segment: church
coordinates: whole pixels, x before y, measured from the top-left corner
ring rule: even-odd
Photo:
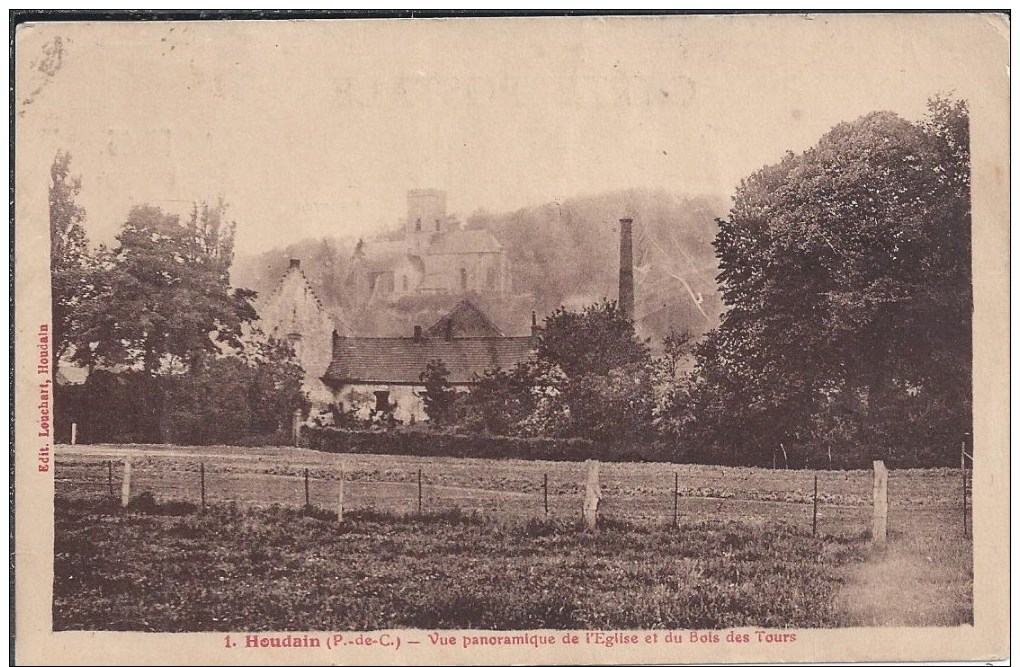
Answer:
[[[535,357],[539,333],[534,310],[531,314],[531,335],[506,335],[481,303],[514,313],[509,262],[501,244],[486,230],[464,230],[446,211],[445,193],[431,188],[408,192],[408,216],[401,239],[357,243],[346,287],[362,297],[363,307],[342,317],[326,312],[301,269],[299,259],[294,259],[276,290],[258,307],[265,332],[290,341],[305,371],[305,388],[314,406],[336,405],[365,419],[383,411],[406,423],[425,419],[422,374],[430,361],[441,360],[449,373],[447,381],[458,390],[467,390],[484,372],[497,369],[508,370]],[[632,219],[620,219],[620,264],[619,305],[626,317],[633,318],[634,298]],[[373,313],[393,316],[387,326],[401,326],[401,330],[381,334],[365,318]]]
[[[510,267],[504,248],[488,230],[466,230],[446,209],[446,192],[434,189],[415,189],[407,193],[407,214],[398,239],[358,241],[344,286],[349,302],[343,313],[327,312],[301,269],[300,259],[294,257],[275,290],[257,305],[265,333],[290,341],[305,372],[304,390],[317,408],[337,403],[366,417],[369,410],[393,406],[398,420],[424,419],[420,395],[420,374],[430,359],[442,359],[451,371],[451,383],[464,388],[476,375],[497,367],[508,368],[529,357],[533,343],[530,336],[507,337],[483,310],[487,307],[499,309],[513,301]]]
[[[445,191],[433,189],[414,189],[407,193],[407,217],[404,223],[403,238],[386,241],[359,242],[355,249],[347,285],[350,291],[368,301],[395,301],[403,297],[475,293],[499,298],[508,295],[512,288],[510,264],[503,247],[489,230],[464,230],[455,217],[447,214]]]

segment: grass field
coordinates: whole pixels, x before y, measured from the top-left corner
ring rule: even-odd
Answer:
[[[448,511],[423,518],[358,513],[339,525],[332,515],[285,508],[236,510],[220,506],[203,514],[182,512],[182,506],[138,506],[122,513],[114,501],[62,504],[58,512],[56,629],[99,629],[162,631],[211,630],[379,629],[397,627],[515,629],[540,628],[712,628],[739,625],[815,627],[835,624],[832,602],[841,564],[861,557],[860,543],[836,539],[816,540],[796,530],[714,521],[690,523],[677,533],[609,521],[595,534],[580,533],[572,523],[536,521],[493,524],[492,520]]]
[[[865,539],[870,522],[871,472],[819,472],[819,538],[811,537],[813,472],[653,464],[601,464],[600,530],[594,535],[577,532],[585,468],[578,463],[345,455],[345,522],[334,521],[339,472],[337,455],[288,448],[58,447],[56,453],[57,522],[54,619],[57,629],[209,630],[366,629],[389,627],[568,628],[885,625],[890,624],[950,625],[971,622],[971,546],[962,536],[961,481],[956,471],[893,471],[890,478],[890,543],[885,549],[873,550]],[[120,493],[121,460],[131,453],[134,505],[125,511],[109,497]],[[674,473],[679,475],[681,531],[672,530]],[[205,470],[208,511],[199,513],[201,468]],[[422,475],[422,516],[417,515],[419,469]],[[304,510],[306,468],[312,511]],[[548,476],[549,514],[545,513],[543,481]]]

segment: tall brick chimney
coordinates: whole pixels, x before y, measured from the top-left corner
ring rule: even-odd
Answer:
[[[623,316],[630,321],[634,318],[634,288],[633,265],[632,218],[621,218],[620,223],[620,264],[618,305]]]

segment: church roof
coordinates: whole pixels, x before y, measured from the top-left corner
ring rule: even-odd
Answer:
[[[432,236],[428,244],[423,250],[426,255],[437,255],[492,253],[503,253],[503,247],[488,230],[461,230],[457,229]],[[415,253],[409,253],[404,242],[399,240],[373,241],[360,243],[355,252],[353,265],[358,267],[360,271],[374,273],[394,271],[402,259],[409,257],[419,271],[423,271],[420,260]]]
[[[425,332],[425,336],[436,337],[444,337],[448,335],[459,338],[468,337],[502,337],[503,333],[492,322],[478,307],[468,300],[462,300],[448,313],[441,318]]]
[[[533,356],[532,339],[528,337],[455,338],[448,340],[441,338],[364,338],[335,336],[333,342],[333,357],[322,380],[328,385],[338,385],[358,383],[399,384],[421,384],[421,375],[430,360],[440,359],[449,371],[448,382],[456,384],[469,384],[486,371],[498,368],[509,369]]]
[[[437,236],[428,246],[427,253],[431,255],[444,254],[492,253],[503,253],[503,247],[488,230],[455,230]]]

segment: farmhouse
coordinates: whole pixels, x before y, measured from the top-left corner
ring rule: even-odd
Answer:
[[[346,323],[326,312],[302,271],[299,259],[291,259],[289,268],[274,291],[257,307],[265,333],[279,339],[288,340],[294,349],[297,358],[305,372],[303,387],[312,402],[318,404],[327,403],[333,398],[320,378],[331,360],[331,352],[328,342],[332,333],[337,330],[349,331]]]
[[[334,402],[349,411],[356,411],[360,417],[367,418],[373,410],[381,412],[391,411],[396,419],[407,422],[427,419],[421,395],[424,389],[421,376],[430,360],[441,360],[449,372],[447,381],[455,387],[465,390],[489,369],[509,369],[532,358],[535,349],[537,328],[533,317],[532,336],[507,337],[470,301],[463,301],[424,333],[421,326],[415,326],[411,337],[377,338],[342,336],[335,332],[332,341],[332,359],[321,381],[332,391]]]

